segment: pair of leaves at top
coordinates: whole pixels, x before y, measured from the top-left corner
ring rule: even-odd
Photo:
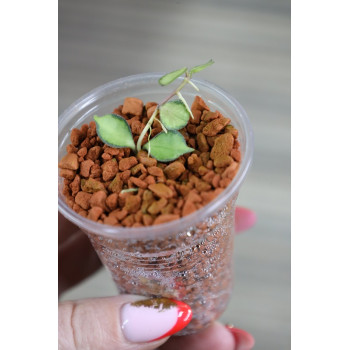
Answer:
[[[199,72],[214,63],[212,59],[207,62],[207,63],[193,67],[188,72],[188,70],[187,66],[169,73],[163,76],[159,79],[159,84],[163,86],[167,85],[171,83],[176,79],[185,73],[189,76],[190,76],[191,78],[192,74]]]
[[[181,100],[175,100],[166,103],[159,108],[160,121],[165,129],[165,131],[161,132],[146,143],[143,147],[150,154],[159,161],[167,162],[173,160],[186,153],[194,151],[194,149],[187,146],[184,138],[181,133],[177,131],[187,125],[189,118],[189,112]],[[129,126],[125,119],[116,114],[109,114],[101,117],[96,116],[94,117],[97,127],[97,134],[104,143],[112,147],[119,148],[128,147],[135,151],[136,149],[135,143]]]

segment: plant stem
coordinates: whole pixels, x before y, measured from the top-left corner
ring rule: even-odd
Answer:
[[[193,120],[194,118],[194,117],[191,110],[188,105],[186,101],[182,95],[181,92],[180,93],[178,90],[177,95],[181,101],[182,101],[190,115]]]
[[[137,151],[138,153],[141,149],[142,145],[142,141],[144,137],[150,128],[158,112],[160,107],[170,100],[173,97],[178,94],[183,87],[188,83],[190,83],[190,77],[187,75],[177,89],[174,90],[166,99],[156,106],[156,108],[143,130],[138,140],[137,145]],[[193,116],[191,112],[190,110],[191,116],[193,119]],[[184,105],[187,106],[187,104]]]
[[[142,131],[142,132],[138,140],[137,145],[137,151],[138,153],[141,149],[142,145],[142,141],[147,132],[150,128],[157,114],[159,109],[159,105],[157,105],[151,117],[146,125]]]
[[[199,91],[199,88],[190,80],[187,82],[197,91]]]

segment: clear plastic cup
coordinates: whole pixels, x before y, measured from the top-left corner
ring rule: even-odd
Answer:
[[[200,90],[199,94],[189,85],[181,91],[190,106],[197,93],[203,98],[211,110],[218,110],[226,117],[231,119],[232,123],[239,132],[242,158],[239,170],[232,182],[222,193],[211,202],[197,211],[176,221],[154,226],[138,228],[115,227],[91,221],[76,213],[67,205],[61,191],[63,179],[59,177],[59,196],[58,201],[59,211],[68,219],[80,227],[89,237],[102,262],[110,272],[120,292],[155,297],[175,298],[189,304],[193,311],[193,318],[189,325],[177,335],[182,335],[194,333],[207,326],[221,315],[227,306],[232,290],[234,219],[235,204],[240,187],[246,175],[252,159],[253,149],[253,138],[251,126],[244,110],[234,98],[220,88],[207,81],[192,79]],[[66,147],[70,142],[70,131],[90,121],[95,114],[102,115],[111,113],[115,107],[123,103],[125,97],[138,97],[145,103],[151,101],[160,102],[172,92],[176,83],[163,87],[158,84],[158,80],[164,73],[146,73],[127,77],[110,82],[93,90],[75,102],[59,116],[59,149],[58,156],[60,160],[66,154]]]

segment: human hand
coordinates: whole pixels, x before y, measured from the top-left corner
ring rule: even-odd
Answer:
[[[60,302],[59,307],[59,348],[63,350],[90,349],[150,350],[154,349],[169,350],[178,349],[205,350],[209,349],[232,350],[247,350],[253,348],[254,340],[250,334],[242,330],[231,327],[226,327],[217,322],[201,332],[193,335],[181,337],[169,337],[172,333],[167,332],[176,324],[178,331],[188,323],[190,311],[186,304],[176,302],[167,309],[161,313],[150,307],[140,307],[140,300],[145,300],[144,297],[129,295],[119,295],[114,297],[89,299],[77,301]],[[59,293],[60,293],[87,277],[99,268],[101,264],[86,235],[76,226],[59,214]],[[237,207],[236,212],[236,233],[241,232],[253,226],[255,222],[255,214],[250,210]],[[137,300],[139,305],[136,314],[134,304]],[[146,325],[151,325],[150,331],[145,332]],[[183,317],[177,317],[181,308]]]

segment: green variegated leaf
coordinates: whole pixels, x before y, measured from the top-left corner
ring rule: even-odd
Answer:
[[[114,114],[109,114],[104,116],[94,116],[97,128],[96,130],[98,135],[103,142],[111,147],[120,148],[128,147],[134,150],[136,148],[130,128],[125,119],[118,115]]]
[[[183,68],[177,70],[169,73],[163,76],[159,79],[159,84],[163,86],[167,85],[174,81],[175,79],[179,77],[187,71],[187,67],[183,67]]]
[[[181,129],[187,125],[189,118],[189,114],[188,110],[185,105],[181,100],[173,100],[175,101],[170,101],[161,106],[159,110],[160,115],[160,119],[164,126],[169,130],[177,130]]]
[[[195,150],[187,146],[186,142],[182,134],[175,130],[170,130],[166,133],[162,132],[158,134],[142,147],[147,150],[151,156],[162,162],[168,162],[176,159],[182,155],[186,153],[192,152]]]
[[[209,66],[213,64],[215,62],[212,59],[207,62],[207,63],[193,67],[189,72],[191,74],[199,72]]]

